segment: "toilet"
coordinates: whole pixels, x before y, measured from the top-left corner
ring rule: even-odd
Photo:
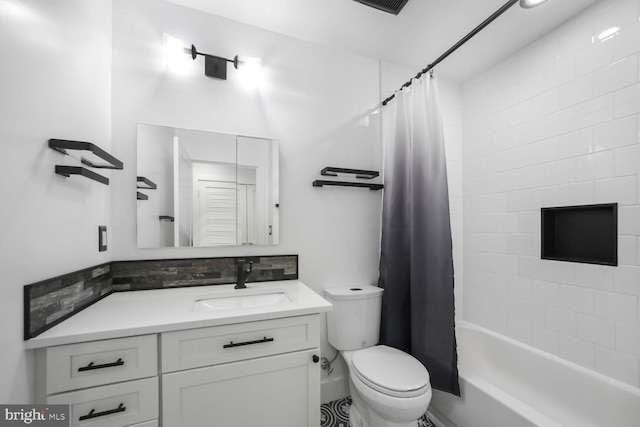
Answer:
[[[365,285],[351,288],[325,288],[325,298],[333,304],[333,310],[327,313],[328,342],[343,356],[349,370],[349,386],[352,402],[350,413],[350,422],[353,427],[417,427],[419,418],[427,411],[432,395],[429,374],[425,367],[414,357],[398,349],[378,344],[383,289],[373,286]]]

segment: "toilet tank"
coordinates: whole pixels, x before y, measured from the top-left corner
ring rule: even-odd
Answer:
[[[382,295],[384,289],[374,286],[363,285],[350,288],[325,288],[325,297],[333,306],[333,310],[327,313],[327,331],[329,343],[338,350],[355,350],[375,346],[379,341]]]

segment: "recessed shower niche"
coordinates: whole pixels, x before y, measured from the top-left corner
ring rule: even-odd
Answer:
[[[541,208],[541,258],[545,259],[617,266],[617,203],[605,204]]]

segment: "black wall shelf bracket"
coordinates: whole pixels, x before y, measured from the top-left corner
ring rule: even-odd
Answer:
[[[142,176],[138,176],[137,179],[137,188],[140,189],[157,189],[157,185],[153,182],[147,178]]]
[[[352,174],[356,175],[356,178],[363,179],[371,179],[379,176],[379,172],[375,171],[355,169],[351,169],[334,167],[326,167],[321,170],[321,175],[326,176],[338,176],[338,173],[348,174]]]
[[[90,151],[96,156],[106,161],[108,164],[96,164],[85,158],[81,158],[81,162],[84,164],[94,168],[111,169],[123,170],[123,163],[119,160],[99,147],[92,143],[88,142],[57,139],[49,139],[49,147],[68,156],[68,150]]]
[[[99,182],[106,185],[109,185],[109,179],[103,176],[89,170],[83,167],[75,166],[71,166],[55,165],[55,173],[67,177],[71,175],[80,175],[85,177]]]
[[[159,220],[167,220],[174,223],[175,219],[173,216],[164,215],[160,215],[159,218]]]
[[[374,184],[354,182],[344,181],[316,180],[312,183],[314,187],[333,186],[355,187],[364,188],[368,188],[371,190],[380,190],[384,188],[384,184]]]
[[[147,195],[140,192],[137,192],[137,200],[148,200],[148,196]]]

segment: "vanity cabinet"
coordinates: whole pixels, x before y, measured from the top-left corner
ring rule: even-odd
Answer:
[[[285,427],[318,426],[320,420],[319,315],[310,315],[166,333],[161,335],[162,349],[162,413],[163,425],[174,427],[196,427],[203,426],[231,427],[259,425]]]
[[[198,427],[202,426],[231,427],[245,426],[314,427],[320,425],[320,387],[319,314],[305,315],[167,332],[138,336],[40,348],[36,350],[37,386],[37,403],[71,404],[72,426],[111,427]]]
[[[36,351],[37,382],[36,386],[37,402],[52,404],[71,404],[71,425],[96,427],[151,426],[157,425],[157,419],[159,415],[158,356],[157,335],[139,336],[41,348]]]

